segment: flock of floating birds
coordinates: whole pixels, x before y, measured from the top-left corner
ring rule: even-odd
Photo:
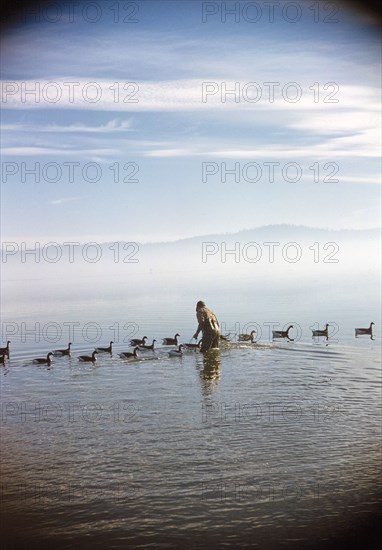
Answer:
[[[147,336],[144,336],[140,339],[130,339],[130,345],[134,350],[118,353],[121,359],[133,360],[138,358],[139,353],[148,351],[155,352],[155,345],[156,341],[154,338],[151,345],[146,345]],[[187,350],[196,351],[200,348],[201,340],[197,343],[179,343],[180,334],[176,333],[174,338],[164,338],[162,342],[162,346],[177,346],[168,352],[169,357],[179,357],[183,355],[183,350]],[[35,358],[32,363],[43,365],[50,365],[53,357],[71,356],[71,348],[72,344],[70,341],[67,348],[53,351],[48,353],[46,358]],[[109,347],[99,347],[95,348],[91,355],[80,355],[77,359],[81,362],[89,362],[96,363],[98,353],[107,353],[112,354],[112,346],[114,342],[110,341]],[[289,336],[289,331],[294,328],[291,324],[285,331],[272,331],[273,339],[285,339],[289,341],[294,341]],[[237,342],[243,342],[256,343],[256,331],[252,330],[249,334],[239,334],[237,338]],[[368,328],[355,328],[355,337],[363,335],[369,335],[373,340],[373,321]],[[9,345],[12,341],[7,341],[6,347],[0,348],[0,364],[5,364],[5,359],[10,357],[10,349]],[[325,337],[327,341],[329,337],[328,330],[330,324],[327,323],[324,329],[312,330],[312,338],[317,337]],[[221,340],[231,343],[231,333],[220,336]]]

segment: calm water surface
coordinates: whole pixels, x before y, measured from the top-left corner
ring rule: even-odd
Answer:
[[[381,502],[380,459],[381,416],[380,323],[378,303],[350,299],[326,300],[324,292],[311,296],[250,292],[228,296],[209,295],[208,303],[218,314],[226,332],[251,328],[255,323],[263,329],[257,345],[230,344],[206,359],[192,351],[181,358],[169,358],[168,349],[159,345],[156,353],[142,353],[139,361],[122,361],[117,353],[129,349],[128,340],[134,335],[158,339],[180,332],[182,341],[189,341],[196,327],[194,307],[198,296],[188,290],[136,295],[128,288],[122,300],[108,297],[36,300],[34,308],[7,303],[2,317],[8,332],[13,331],[10,361],[1,369],[2,397],[2,492],[7,548],[48,547],[71,548],[196,548],[215,547],[294,548],[333,540],[375,510]],[[68,322],[73,323],[73,357],[55,358],[51,367],[34,365],[31,360],[68,344]],[[269,341],[270,322],[294,325],[295,342]],[[114,339],[113,355],[101,354],[95,366],[77,361],[79,352],[90,353],[96,345],[107,345]],[[330,340],[312,341],[310,326],[332,323]],[[367,326],[372,319],[375,323],[375,339],[354,337],[354,326]]]

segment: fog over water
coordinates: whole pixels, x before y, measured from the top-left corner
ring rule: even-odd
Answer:
[[[330,550],[379,548],[382,498],[381,453],[381,325],[380,48],[377,14],[346,7],[343,2],[224,2],[139,0],[132,2],[41,2],[36,11],[15,11],[2,39],[1,314],[0,322],[1,462],[2,543],[6,550],[161,550],[251,549],[266,550]],[[225,340],[207,354],[162,342],[178,334],[180,343],[189,345],[197,328],[195,305],[200,299],[217,314]],[[136,350],[132,340],[145,338],[154,348]]]

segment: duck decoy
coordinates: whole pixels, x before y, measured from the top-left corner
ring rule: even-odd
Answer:
[[[357,337],[360,335],[370,335],[371,339],[373,339],[372,328],[374,324],[374,322],[371,322],[369,328],[356,328],[355,331],[355,337]]]
[[[123,352],[118,355],[123,359],[127,359],[138,358],[138,354],[139,348],[137,345],[132,352]]]
[[[286,331],[272,331],[273,339],[278,338],[286,338],[290,341],[294,341],[294,339],[291,339],[289,336],[289,332],[291,328],[295,328],[291,324],[287,329]]]
[[[184,345],[180,344],[177,350],[172,350],[168,352],[168,355],[171,357],[181,357],[183,355],[183,351],[182,350],[183,346]]]
[[[65,356],[63,355],[71,356],[71,347],[72,343],[70,342],[69,341],[68,346],[66,349],[56,350],[53,352],[54,356]]]
[[[140,345],[139,348],[140,351],[148,350],[149,351],[155,351],[154,349],[154,345],[156,341],[154,338],[151,345]]]
[[[141,339],[131,339],[130,341],[130,345],[133,346],[144,346],[146,344],[147,336],[145,336]]]
[[[80,356],[79,355],[78,360],[81,362],[91,362],[95,363],[97,360],[96,356],[98,352],[96,350],[94,351],[93,352],[91,356],[86,355]]]
[[[238,341],[249,341],[252,343],[256,342],[255,341],[255,337],[253,336],[257,333],[256,332],[254,329],[250,334],[239,334],[238,337]]]
[[[38,364],[45,364],[49,366],[51,365],[51,357],[54,355],[53,352],[49,352],[46,358],[38,358],[33,360],[33,363]]]
[[[115,342],[111,341],[109,347],[99,347],[95,348],[95,352],[96,351],[99,353],[108,353],[112,354],[112,344]]]
[[[328,327],[331,325],[327,324],[325,325],[325,329],[319,330],[321,329],[316,330],[312,330],[312,338],[315,337],[326,337],[327,340],[328,338]]]
[[[180,334],[176,333],[174,337],[175,338],[164,338],[163,341],[163,345],[174,345],[178,346],[179,344],[179,340]]]
[[[6,347],[0,348],[0,355],[6,355],[9,359],[9,352],[10,354],[9,345],[11,342],[12,341],[7,341],[7,343]]]

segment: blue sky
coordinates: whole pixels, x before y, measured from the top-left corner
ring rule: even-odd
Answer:
[[[202,21],[203,2],[135,2],[138,7],[135,24],[122,22],[124,1],[119,3],[121,19],[114,22],[109,2],[97,2],[102,19],[91,24],[77,11],[71,23],[64,6],[60,21],[47,23],[41,11],[39,23],[31,19],[8,30],[2,41],[2,86],[8,93],[2,104],[2,239],[20,241],[101,241],[114,240],[159,241],[212,233],[224,233],[267,224],[290,223],[329,228],[364,228],[380,226],[380,113],[379,102],[380,72],[380,44],[374,25],[340,9],[337,24],[322,21],[328,13],[321,12],[315,24],[310,2],[300,2],[302,19],[294,23],[283,20],[280,4],[272,24],[265,9],[257,23],[248,23],[241,12],[239,22],[228,16],[225,24],[221,20],[222,2],[209,3],[220,11]],[[32,95],[22,95],[22,89],[36,84],[51,93],[58,88],[62,95],[55,104],[41,95],[38,103]],[[291,81],[297,84],[302,94],[298,102],[286,101],[280,90]],[[298,182],[285,181],[281,172],[287,163],[297,163],[302,175]],[[253,179],[253,168],[244,172],[252,162],[262,169],[260,181],[245,181],[245,173]],[[236,85],[240,95],[221,100],[222,82],[230,89]],[[257,102],[245,91],[254,81],[263,95]],[[221,181],[222,162],[229,169],[238,168],[238,181],[231,175]],[[217,92],[202,100],[202,89],[206,82],[213,83]],[[219,171],[203,182],[203,162]],[[274,103],[269,102],[267,82],[277,82]],[[39,162],[40,183],[34,175],[23,175],[23,168],[32,169]],[[98,169],[99,182],[86,181],[81,172],[88,165],[90,180]],[[100,90],[100,101],[83,100],[84,89],[90,94]],[[336,165],[338,182],[322,181]],[[275,162],[275,182],[268,179],[268,162]],[[126,94],[135,90],[137,103],[125,103]],[[134,182],[120,180],[138,168]],[[319,86],[320,100],[315,104],[313,92]],[[320,181],[314,181],[314,166],[320,170]],[[76,82],[71,99],[67,82]],[[325,97],[339,99],[335,104],[322,102]],[[68,165],[73,167],[74,181],[70,181]],[[134,88],[122,89],[128,83],[135,82]],[[118,165],[120,181],[114,181]]]

